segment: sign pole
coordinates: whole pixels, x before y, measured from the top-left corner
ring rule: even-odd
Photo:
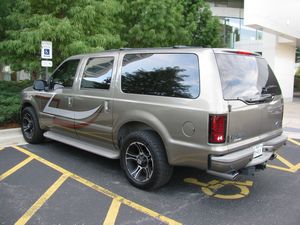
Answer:
[[[52,67],[52,42],[50,41],[42,41],[41,44],[41,66],[44,67],[45,67],[45,78],[47,81],[49,77],[48,72],[48,67]]]
[[[48,67],[46,67],[46,82],[48,79]]]

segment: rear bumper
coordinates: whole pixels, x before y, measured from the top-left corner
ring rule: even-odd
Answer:
[[[238,171],[244,168],[258,165],[263,164],[271,158],[276,150],[282,146],[286,143],[287,137],[282,135],[265,142],[263,142],[263,154],[253,159],[254,150],[252,148],[248,148],[231,153],[221,156],[211,156],[209,160],[209,170],[224,173],[229,173],[234,171]]]

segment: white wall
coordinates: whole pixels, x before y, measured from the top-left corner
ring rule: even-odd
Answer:
[[[244,14],[243,9],[238,8],[222,7],[217,7],[211,6],[210,8],[212,12],[213,16],[224,17],[230,17],[243,18],[244,16]]]
[[[262,28],[266,31],[280,34],[289,38],[293,38],[300,39],[300,0],[244,0],[244,11],[245,25],[256,28]]]
[[[235,42],[235,44],[234,48],[237,49],[242,49],[247,50],[253,52],[262,52],[262,47],[263,43],[262,40],[252,40],[248,39],[250,40],[244,40]]]
[[[18,71],[17,74],[17,79],[18,81],[22,80],[26,80],[30,79],[30,73],[28,73],[23,70],[22,71]]]
[[[281,88],[283,96],[284,97],[286,102],[291,102],[293,99],[294,86],[295,66],[295,58],[296,50],[295,46],[291,45],[283,44],[277,44],[279,43],[275,44],[275,55],[271,56],[266,56],[267,52],[264,48],[263,53],[263,55],[267,60],[271,58],[275,62],[271,62],[271,66],[275,73]]]
[[[297,44],[300,43],[300,0],[244,0],[244,21],[246,26],[249,26],[254,28],[263,30],[262,47],[262,55],[267,60],[274,72],[278,80],[282,90],[283,96],[286,102],[292,101],[293,97],[293,89],[295,69],[295,53]]]

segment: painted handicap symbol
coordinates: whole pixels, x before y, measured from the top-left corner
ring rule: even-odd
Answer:
[[[234,199],[238,199],[246,197],[250,192],[249,187],[253,186],[253,181],[247,181],[243,182],[224,180],[226,181],[213,180],[207,183],[198,181],[197,179],[191,178],[187,178],[183,180],[187,183],[193,184],[201,187],[202,192],[209,196],[215,197],[216,198],[230,200]],[[222,189],[227,187],[231,187],[230,192],[234,191],[235,192],[236,192],[237,189],[237,193],[222,193],[218,193],[223,190]]]

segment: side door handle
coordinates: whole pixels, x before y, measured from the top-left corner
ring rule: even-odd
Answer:
[[[73,97],[69,96],[68,97],[68,107],[72,107],[73,101]]]
[[[104,101],[104,110],[105,112],[109,112],[109,103],[106,99],[106,101]]]

